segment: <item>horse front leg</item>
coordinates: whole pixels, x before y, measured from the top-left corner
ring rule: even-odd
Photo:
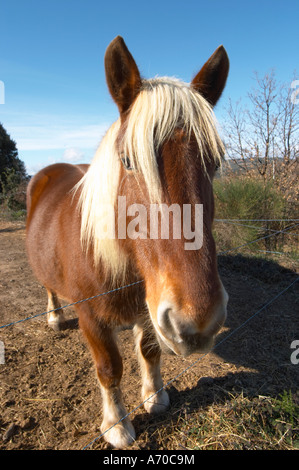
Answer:
[[[63,329],[64,329],[66,323],[62,308],[57,296],[52,290],[48,289],[47,290],[48,299],[48,303],[47,310],[48,308],[47,319],[48,325],[55,331],[59,331]]]
[[[129,446],[135,439],[135,433],[134,428],[130,421],[126,416],[127,412],[123,403],[120,385],[123,370],[122,359],[116,344],[113,332],[110,328],[99,324],[98,320],[85,312],[79,307],[81,311],[79,314],[79,324],[86,338],[93,357],[101,390],[103,403],[103,420],[101,426],[101,432],[104,433],[104,439],[114,447],[119,449]]]
[[[161,351],[154,334],[151,328],[147,328],[146,324],[148,320],[141,319],[134,327],[134,331],[135,337],[137,354],[139,361],[141,371],[142,385],[142,399],[144,402],[144,407],[147,412],[151,414],[157,414],[162,413],[169,407],[169,400],[168,393],[163,388],[163,383],[160,371],[160,363]]]

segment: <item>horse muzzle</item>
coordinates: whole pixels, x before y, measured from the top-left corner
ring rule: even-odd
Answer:
[[[216,305],[208,316],[208,321],[198,321],[180,311],[178,312],[172,303],[164,300],[159,305],[157,311],[157,316],[156,321],[153,321],[159,342],[162,350],[169,353],[173,353],[178,355],[187,356],[193,353],[205,353],[211,350],[214,344],[215,337],[223,325],[227,315],[227,306],[228,296],[225,290],[223,291],[222,301]]]
[[[168,354],[178,355],[186,357],[194,353],[204,353],[209,352],[212,348],[214,344],[214,336],[207,337],[200,334],[182,335],[180,339],[176,341],[171,338],[169,339],[159,331],[158,332],[158,341],[162,351]]]

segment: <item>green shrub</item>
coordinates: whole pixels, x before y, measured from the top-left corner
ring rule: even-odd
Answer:
[[[234,221],[223,223],[215,222],[215,237],[218,244],[221,249],[229,249],[234,247],[274,233],[285,228],[281,222],[271,222],[243,221],[239,219],[282,219],[286,217],[286,203],[282,193],[270,183],[266,183],[256,180],[237,177],[233,179],[226,178],[222,179],[215,179],[214,184],[215,206],[215,219],[238,219]],[[262,246],[267,249],[276,249],[283,238],[283,233],[264,239],[261,243],[252,245],[253,250]]]
[[[0,177],[0,181],[2,189],[2,191],[0,194],[0,204],[2,204],[6,210],[17,211],[22,211],[26,210],[26,193],[27,181],[21,178],[19,174],[13,169],[6,168]]]

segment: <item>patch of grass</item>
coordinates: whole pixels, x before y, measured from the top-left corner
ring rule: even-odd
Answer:
[[[0,205],[0,220],[13,221],[25,221],[26,219],[26,215],[27,213],[25,209],[21,209],[15,210],[8,208],[5,204],[1,204],[3,205]]]
[[[281,415],[287,421],[293,426],[298,425],[299,411],[299,405],[295,397],[295,401],[291,391],[284,391],[275,401],[275,405],[274,407],[275,411]]]
[[[275,398],[265,396],[247,397],[242,393],[237,394],[227,393],[227,397],[223,402],[213,403],[202,409],[190,412],[186,411],[180,413],[177,418],[166,424],[161,423],[151,436],[152,440],[154,436],[157,447],[172,450],[261,450],[299,450],[299,444],[299,406],[291,392],[284,392],[283,394]],[[144,440],[150,445],[149,441],[151,437],[143,435]]]

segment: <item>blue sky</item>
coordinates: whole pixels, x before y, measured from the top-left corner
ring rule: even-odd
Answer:
[[[215,111],[221,126],[225,126],[225,108],[230,97],[233,101],[244,99],[254,84],[254,70],[262,75],[274,67],[278,79],[284,82],[290,81],[295,69],[299,72],[299,0],[262,0],[242,1],[225,0],[197,1],[157,0],[146,1],[58,0],[7,0],[1,3],[0,54],[0,80],[5,85],[5,103],[0,105],[0,121],[17,144],[20,158],[24,161],[30,174],[51,163],[59,161],[90,162],[104,132],[117,117],[117,109],[110,97],[106,86],[103,59],[106,48],[111,40],[119,34],[123,36],[145,78],[161,75],[176,76],[188,82],[219,45],[223,44],[229,55],[231,67],[226,89]]]

